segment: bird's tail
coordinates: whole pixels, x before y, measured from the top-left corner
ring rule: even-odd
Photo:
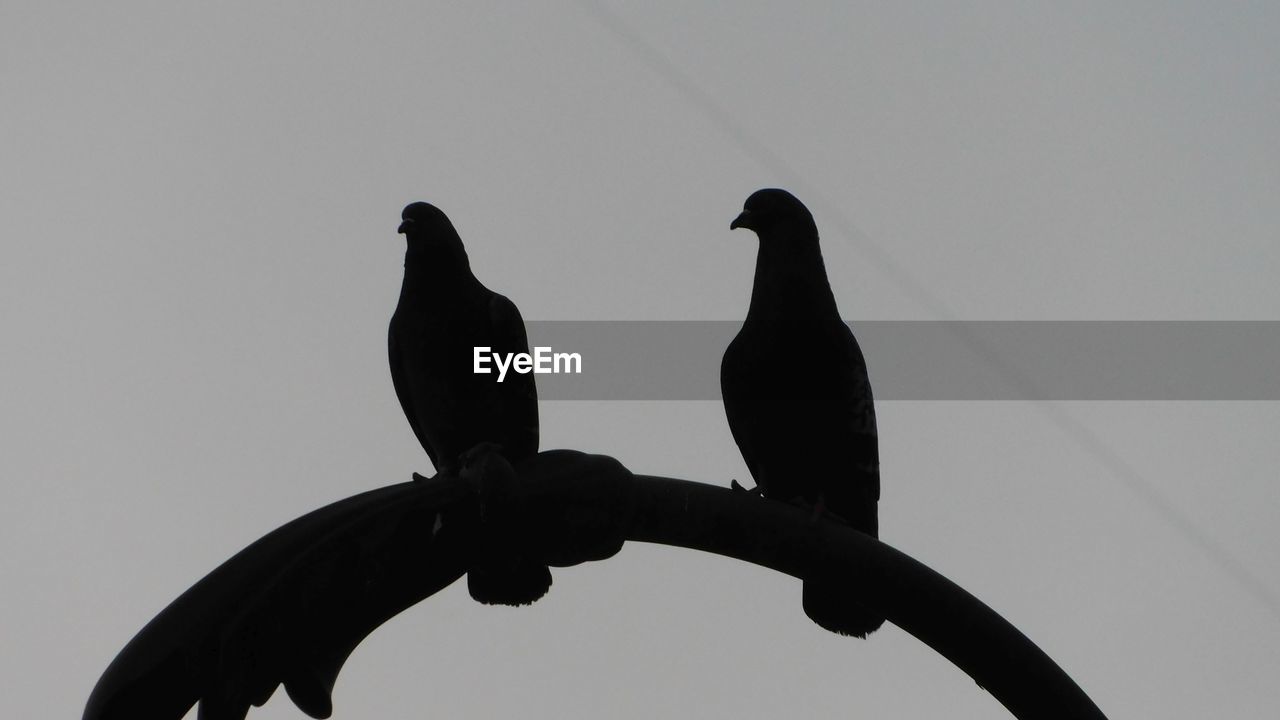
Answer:
[[[826,577],[819,579],[805,579],[803,586],[803,608],[806,615],[819,626],[837,634],[864,638],[883,624],[885,618],[871,611],[860,603],[850,583]]]
[[[473,599],[483,604],[519,606],[531,604],[545,595],[552,584],[552,577],[549,569],[545,564],[519,557],[510,557],[478,564],[468,572],[468,591]]]
[[[879,628],[885,621],[883,615],[873,612],[859,601],[859,579],[845,574],[824,575],[805,577],[803,588],[803,608],[807,616],[822,628],[841,635],[864,638]],[[850,526],[873,538],[878,537],[877,503],[879,491],[878,476],[875,480],[862,483],[857,487],[874,492],[874,498],[865,495],[826,497],[841,514],[827,510],[823,513],[828,518]]]

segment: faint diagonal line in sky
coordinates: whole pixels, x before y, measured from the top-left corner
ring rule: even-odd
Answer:
[[[583,6],[593,13],[597,21],[631,49],[639,59],[671,86],[691,105],[697,109],[756,162],[777,176],[783,185],[792,187],[827,222],[834,220],[840,233],[862,245],[858,249],[918,302],[940,319],[957,320],[944,301],[906,271],[881,247],[867,237],[815,188],[811,187],[785,160],[759,141],[682,71],[609,9],[596,2],[582,0]]]
[[[957,320],[945,301],[894,260],[890,253],[866,235],[817,189],[812,187],[782,158],[757,139],[709,94],[701,89],[690,77],[628,25],[624,19],[602,4],[593,0],[579,0],[593,19],[625,45],[646,65],[754,160],[777,176],[783,183],[799,190],[799,194],[863,254],[906,293],[939,319]],[[1177,532],[1202,551],[1242,588],[1269,609],[1275,617],[1280,618],[1280,596],[1220,543],[1198,527],[1194,520],[1161,493],[1158,487],[1140,473],[1104,440],[1058,405],[1041,399],[1032,401],[1055,425],[1106,468],[1141,500],[1161,514]],[[1044,398],[1026,376],[990,351],[978,337],[962,331],[957,324],[957,331],[966,344],[1027,397]]]

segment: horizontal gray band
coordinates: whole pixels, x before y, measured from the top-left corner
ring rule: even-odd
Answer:
[[[1280,322],[1228,321],[860,321],[851,324],[865,355],[877,400],[1280,400]],[[529,344],[581,355],[581,374],[538,374],[539,397],[545,400],[634,400],[639,401],[720,400],[719,365],[723,350],[741,326],[741,321],[528,321]]]

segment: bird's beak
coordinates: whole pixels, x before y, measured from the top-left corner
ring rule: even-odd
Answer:
[[[404,219],[397,229],[398,234],[407,234],[408,230],[414,221],[410,219]]]
[[[731,222],[730,227],[731,230],[740,228],[753,229],[752,221],[752,217],[749,211],[744,211],[740,214]]]

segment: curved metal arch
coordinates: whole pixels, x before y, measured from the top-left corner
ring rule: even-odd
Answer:
[[[467,571],[476,533],[494,531],[478,521],[475,478],[440,475],[362,493],[302,516],[251,544],[182,594],[136,635],[115,658],[90,694],[83,720],[178,720],[198,701],[201,720],[243,720],[251,705],[262,705],[282,683],[295,704],[313,718],[332,714],[331,692],[342,664],[363,638],[391,617],[449,585]],[[541,453],[517,467],[521,482],[512,496],[501,498],[503,530],[533,538],[550,564],[564,566],[612,557],[627,540],[678,546],[735,558],[800,578],[817,568],[851,573],[863,580],[862,602],[948,658],[1019,718],[1105,718],[1091,700],[1049,657],[1002,617],[956,584],[903,553],[845,526],[822,520],[797,507],[716,486],[656,476],[634,475],[612,458],[558,449]]]

